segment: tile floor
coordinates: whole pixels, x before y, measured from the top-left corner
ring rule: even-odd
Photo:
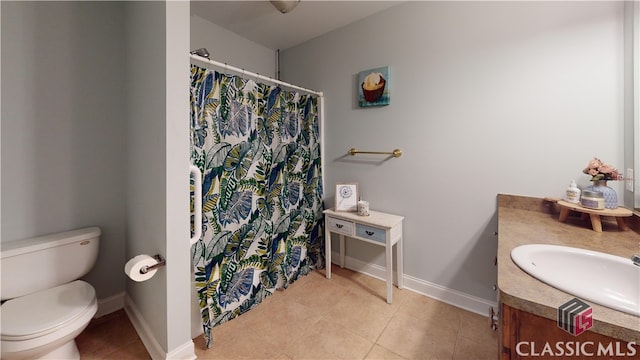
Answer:
[[[314,272],[301,278],[284,291],[278,291],[254,309],[233,320],[214,328],[214,346],[207,351],[202,335],[194,340],[198,359],[455,359],[498,359],[497,333],[490,330],[487,318],[406,290],[394,289],[394,302],[390,305],[386,303],[386,286],[383,281],[345,269],[334,266],[331,280],[326,280],[323,272]],[[123,310],[99,319],[95,319],[77,340],[82,359],[150,359]]]
[[[89,359],[122,360],[145,359],[151,359],[124,310],[120,310],[96,319],[93,319],[84,331],[75,339],[81,356],[81,360]]]

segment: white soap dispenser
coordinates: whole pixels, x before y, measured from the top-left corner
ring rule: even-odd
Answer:
[[[581,190],[576,186],[575,180],[572,180],[569,186],[566,191],[566,201],[572,203],[579,203],[580,201]]]

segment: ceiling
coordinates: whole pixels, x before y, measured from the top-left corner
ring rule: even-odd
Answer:
[[[398,4],[403,1],[348,1],[326,0],[303,0],[290,12],[285,14],[281,13],[267,0],[257,1],[197,1],[191,0],[191,14],[198,16],[254,42],[274,50],[284,50],[364,18]]]

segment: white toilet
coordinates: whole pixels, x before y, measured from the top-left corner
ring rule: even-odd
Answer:
[[[79,354],[74,338],[83,331],[97,311],[97,301],[94,288],[86,282],[77,279],[83,276],[94,266],[98,253],[98,247],[101,230],[96,227],[85,228],[28,239],[0,243],[1,290],[0,295],[3,302],[0,307],[1,359],[79,359]]]

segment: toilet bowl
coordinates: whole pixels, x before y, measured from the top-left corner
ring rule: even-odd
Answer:
[[[21,359],[79,359],[79,353],[74,340],[86,327],[97,311],[97,302],[95,290],[90,284],[82,280],[68,280],[81,276],[92,267],[97,255],[97,242],[100,231],[96,227],[77,231],[51,235],[22,242],[22,245],[13,244],[6,246],[2,243],[2,299],[8,299],[0,307],[1,326],[0,331],[0,350],[2,360]],[[26,264],[30,265],[33,271],[17,270]],[[25,284],[40,284],[42,288],[25,285],[15,285],[19,282]],[[44,284],[57,285],[49,287]]]
[[[2,318],[2,333],[1,337],[2,359],[46,358],[57,359],[68,359],[80,356],[73,340],[88,324],[97,311],[97,301],[94,289],[86,282],[79,280],[8,301],[0,307],[0,311]],[[55,350],[59,352],[51,353]]]

